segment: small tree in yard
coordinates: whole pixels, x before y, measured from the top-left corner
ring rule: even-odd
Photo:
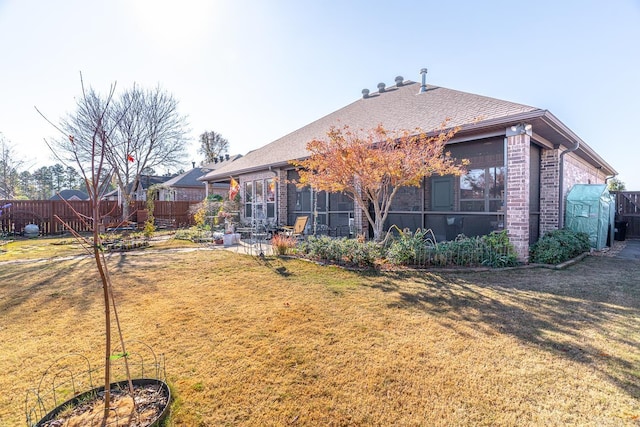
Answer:
[[[104,316],[105,323],[104,410],[100,426],[106,426],[110,413],[110,395],[111,359],[124,357],[130,392],[133,397],[133,387],[129,373],[127,357],[115,303],[111,280],[102,245],[102,238],[100,233],[102,197],[109,185],[114,170],[108,159],[108,155],[114,151],[113,142],[110,138],[113,130],[112,126],[117,126],[119,122],[106,120],[114,94],[114,85],[102,102],[96,103],[92,92],[86,92],[83,85],[83,92],[78,104],[84,111],[84,125],[85,137],[80,144],[74,134],[65,134],[67,139],[69,152],[80,170],[91,202],[91,212],[89,216],[82,215],[69,206],[79,219],[91,225],[92,237],[88,238],[80,235],[67,223],[55,216],[83,245],[86,250],[92,254],[98,271],[103,292]],[[112,324],[115,322],[120,342],[122,353],[118,355],[112,355]],[[62,127],[53,125],[63,133]]]
[[[318,191],[341,192],[353,199],[356,206],[362,209],[374,230],[374,241],[382,241],[385,237],[383,228],[394,197],[401,187],[412,186],[419,187],[424,177],[435,175],[461,175],[469,161],[463,160],[459,163],[445,151],[445,145],[457,131],[457,128],[445,129],[446,121],[436,133],[430,134],[419,129],[389,132],[381,125],[367,132],[354,132],[347,126],[340,128],[331,128],[324,140],[315,139],[306,144],[310,155],[307,159],[292,162],[299,170],[300,177],[297,183],[299,187],[310,186]],[[369,213],[369,204],[374,212]]]

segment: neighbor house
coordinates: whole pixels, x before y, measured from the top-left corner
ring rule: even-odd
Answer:
[[[216,194],[222,196],[228,195],[229,189],[229,180],[221,182],[208,183],[198,179],[208,173],[216,170],[229,164],[242,156],[238,155],[231,156],[227,154],[217,157],[213,162],[197,167],[193,164],[193,169],[172,178],[158,186],[158,190],[157,199],[169,201],[201,201],[211,194]]]
[[[562,226],[564,199],[569,189],[576,183],[603,183],[617,172],[570,129],[547,110],[511,102],[426,84],[424,72],[422,84],[397,77],[393,86],[378,85],[378,91],[373,93],[365,89],[360,99],[248,154],[234,162],[209,173],[200,179],[213,183],[234,177],[240,184],[243,204],[242,218],[247,222],[258,217],[279,225],[293,224],[297,216],[311,216],[309,232],[320,223],[322,229],[338,235],[356,232],[370,235],[367,220],[349,198],[341,194],[327,194],[308,188],[299,189],[292,183],[298,175],[289,161],[309,157],[305,145],[314,138],[325,138],[331,126],[369,130],[381,124],[388,130],[420,129],[437,132],[444,120],[449,119],[448,126],[460,128],[448,144],[447,150],[456,158],[470,160],[466,176],[435,176],[425,178],[420,187],[403,187],[394,201],[387,224],[410,229],[431,229],[439,240],[453,239],[460,233],[470,236],[487,234],[495,230],[506,230],[521,259],[527,260],[529,245],[546,232]]]
[[[142,175],[141,174],[136,186],[132,192],[133,182],[127,183],[127,191],[132,195],[131,200],[145,201],[147,190],[151,187],[160,185],[172,178],[172,176],[163,176]],[[102,200],[118,201],[121,202],[123,198],[118,188],[105,194],[102,198]]]
[[[65,189],[58,192],[51,197],[50,200],[65,200],[69,201],[76,200],[89,200],[88,194],[80,190],[69,189]]]

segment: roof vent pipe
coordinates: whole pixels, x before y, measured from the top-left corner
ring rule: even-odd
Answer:
[[[362,90],[362,95],[363,99],[365,99],[369,97],[369,93],[370,93],[369,89],[365,89],[367,88],[363,89]]]
[[[377,86],[379,93],[383,93],[385,91],[385,87],[386,87],[385,83],[382,82],[377,85]]]
[[[427,68],[423,68],[420,71],[421,76],[422,74],[422,82],[419,93],[423,93],[427,91],[426,79],[426,75],[428,71]]]
[[[227,154],[225,154],[225,158],[226,160],[230,160],[230,156],[227,152]]]
[[[395,77],[395,82],[397,87],[399,87],[403,85],[404,78],[402,76],[399,76]]]

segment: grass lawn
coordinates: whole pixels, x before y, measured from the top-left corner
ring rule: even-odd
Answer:
[[[254,425],[401,425],[405,426],[552,425],[640,425],[640,263],[593,256],[565,270],[528,269],[465,274],[416,272],[361,274],[296,260],[258,259],[221,250],[210,251],[130,253],[112,256],[111,270],[126,338],[143,341],[165,355],[168,380],[176,394],[171,426]],[[60,355],[76,351],[87,355],[96,366],[102,358],[101,291],[90,259],[71,259],[57,262],[0,264],[0,426],[24,426],[24,398],[26,390],[35,387],[43,371]]]

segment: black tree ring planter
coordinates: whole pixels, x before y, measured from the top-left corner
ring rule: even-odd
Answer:
[[[159,426],[168,415],[171,401],[171,392],[165,381],[164,355],[157,356],[150,347],[136,340],[127,342],[127,353],[117,349],[109,359],[112,383],[109,391],[110,397],[107,422],[103,423],[105,412],[105,395],[104,386],[98,387],[94,382],[96,375],[101,369],[94,369],[86,356],[76,353],[67,354],[60,357],[44,372],[36,388],[27,391],[25,402],[25,410],[28,427],[57,427],[70,425],[79,426],[140,427]],[[130,391],[128,377],[132,378],[133,395]]]
[[[111,384],[111,402],[110,415],[106,426],[149,427],[159,426],[169,414],[171,395],[168,385],[163,381],[156,379],[133,379],[135,409],[129,391],[128,382],[126,380]],[[34,427],[54,427],[66,425],[67,420],[74,419],[78,420],[75,425],[100,425],[103,416],[104,400],[104,387],[99,387],[79,394],[56,407],[38,422]]]

